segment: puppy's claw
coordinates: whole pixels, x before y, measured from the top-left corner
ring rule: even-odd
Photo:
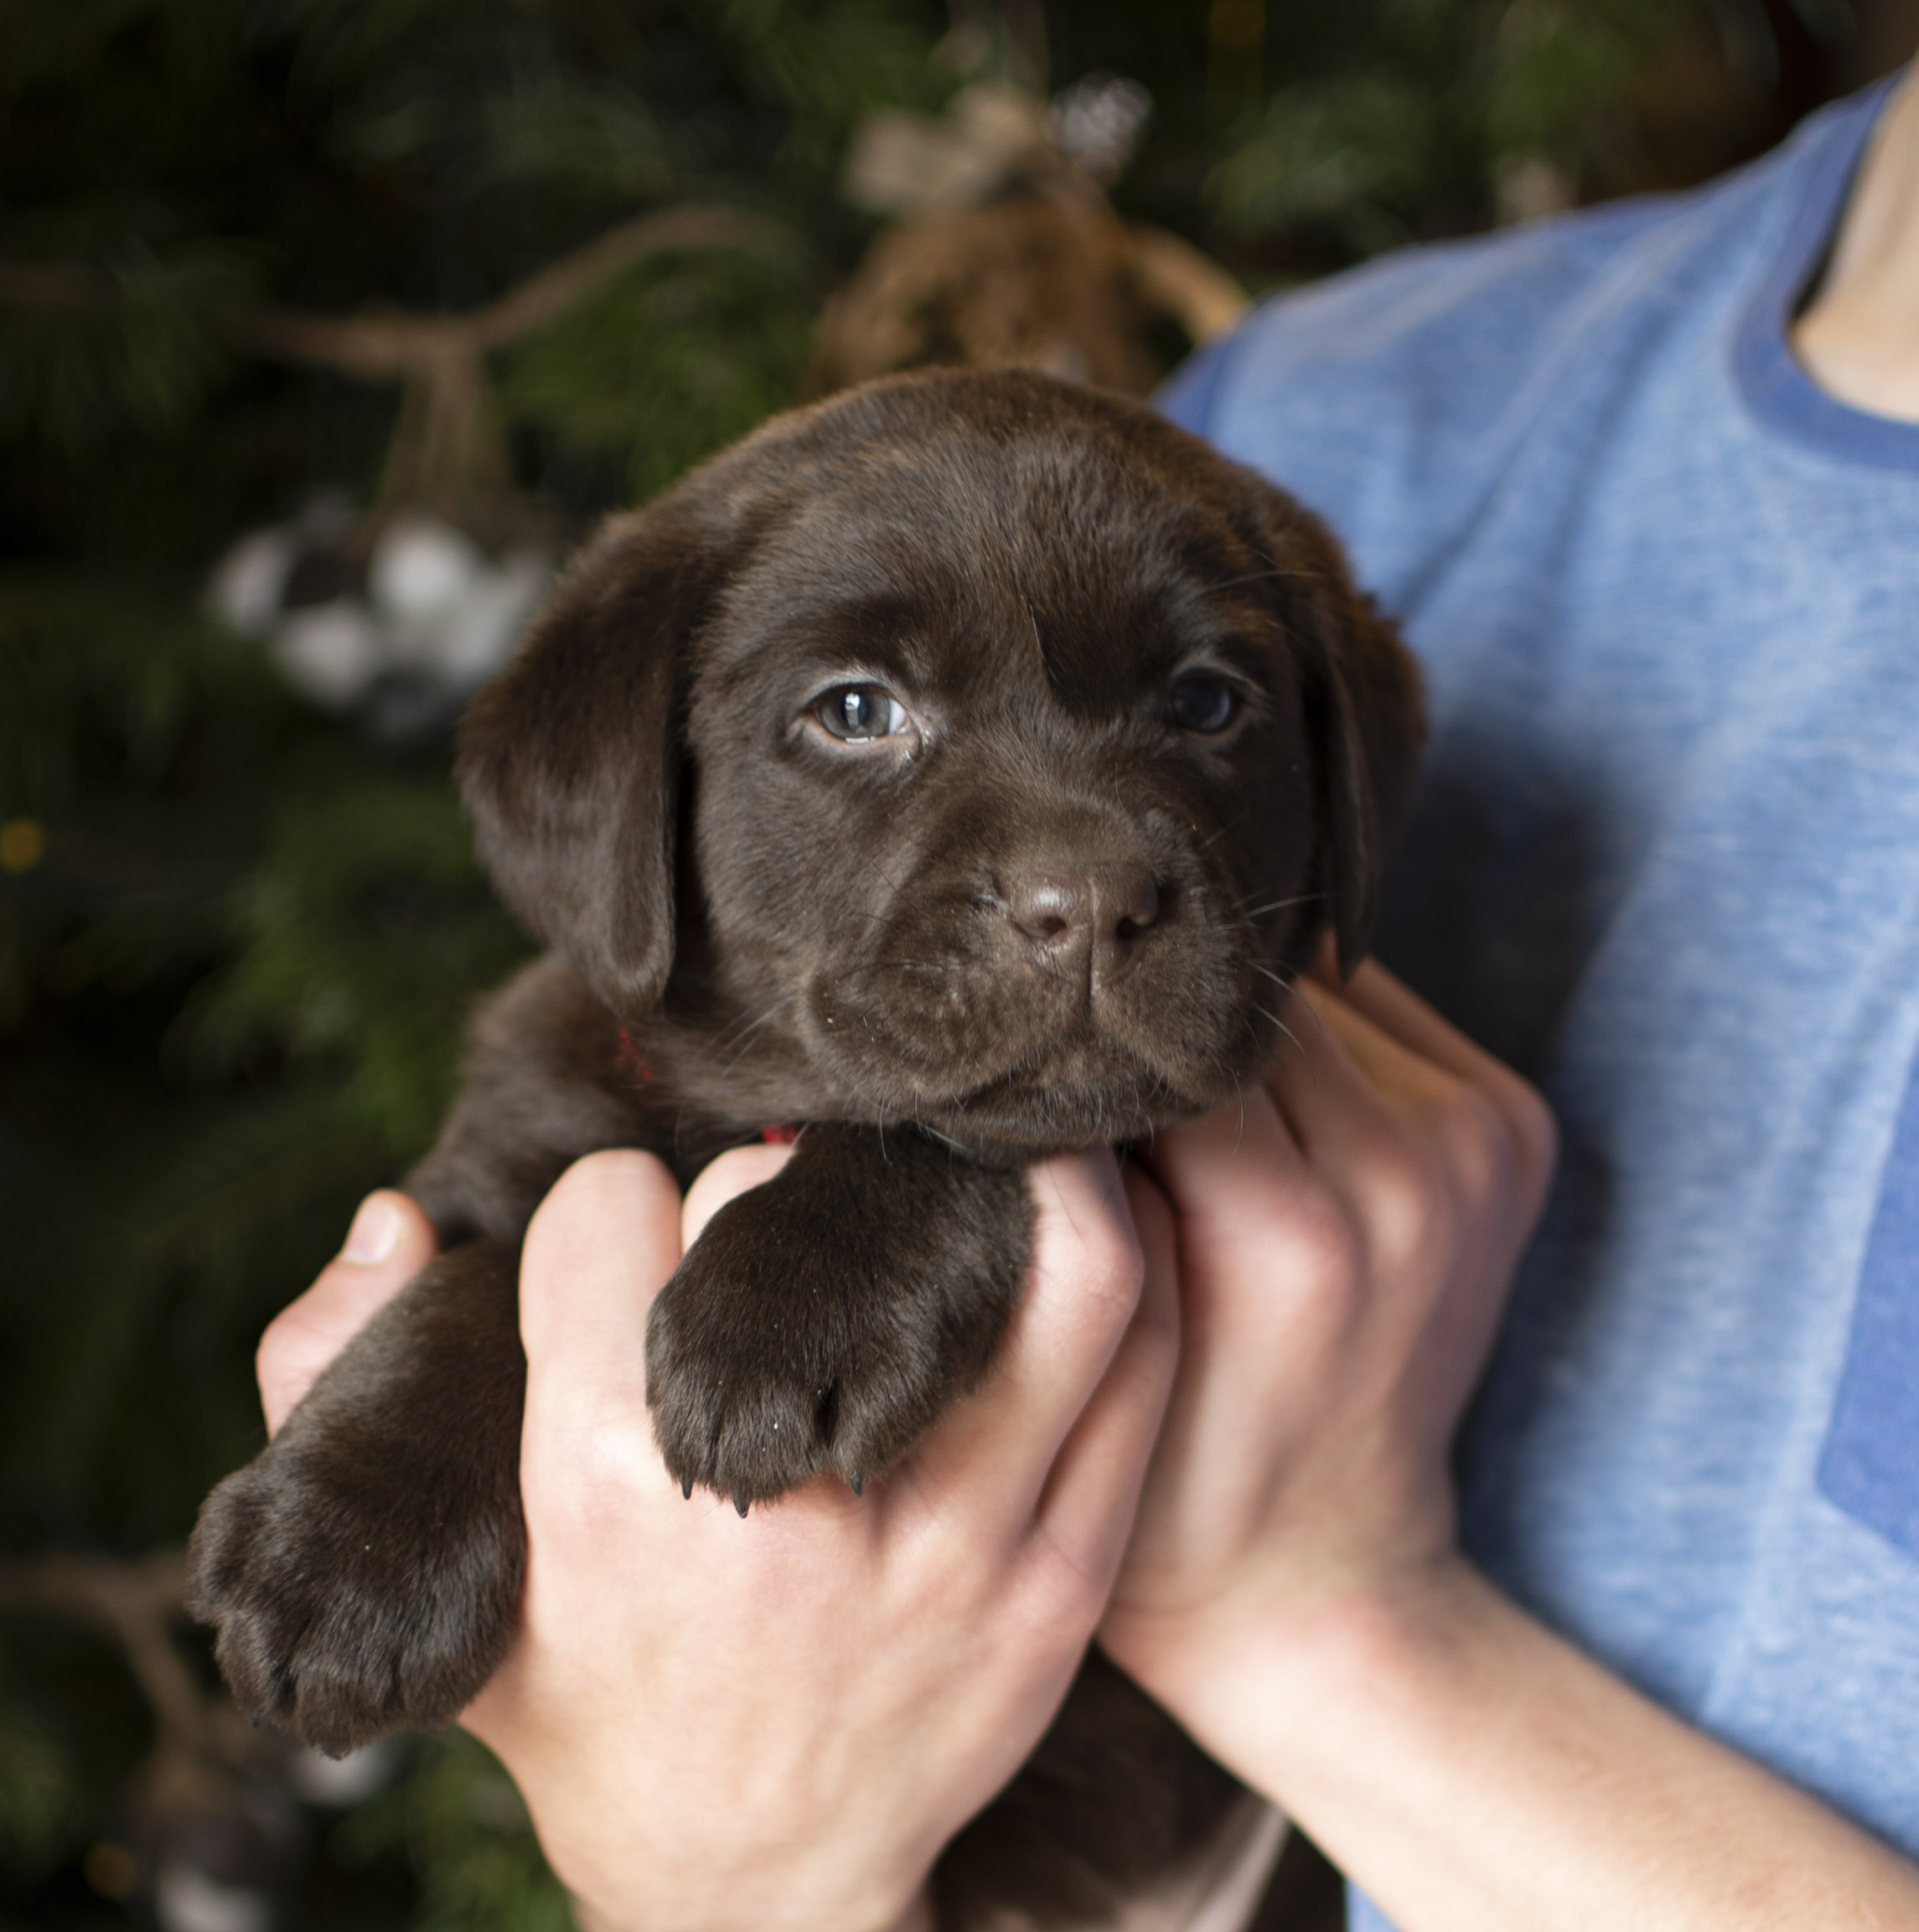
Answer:
[[[750,1505],[747,1498],[742,1494],[736,1493],[732,1499],[737,1514],[743,1519],[748,1515]]]

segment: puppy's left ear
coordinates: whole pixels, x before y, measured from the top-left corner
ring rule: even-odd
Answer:
[[[1278,555],[1292,566],[1281,576],[1289,629],[1307,660],[1307,715],[1319,748],[1324,835],[1319,868],[1342,978],[1349,976],[1366,954],[1376,920],[1384,874],[1407,816],[1426,733],[1424,684],[1418,665],[1392,622],[1354,582],[1342,548],[1319,519],[1290,504]]]
[[[463,722],[457,771],[482,860],[504,899],[534,934],[559,953],[613,1012],[636,1016],[656,1002],[672,965],[675,943],[675,837],[680,768],[680,690],[687,640],[701,622],[716,571],[716,544],[678,493],[610,522],[571,566],[508,669],[473,701]]]

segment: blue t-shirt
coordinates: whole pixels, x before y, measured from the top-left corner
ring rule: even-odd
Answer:
[[[1323,511],[1419,653],[1429,674],[1435,733],[1411,832],[1395,865],[1378,950],[1435,1005],[1544,1087],[1562,1124],[1564,1167],[1460,1451],[1466,1547],[1517,1599],[1662,1702],[1919,1857],[1919,1106],[1906,1102],[1919,1037],[1919,427],[1865,415],[1824,395],[1792,360],[1784,331],[1820,267],[1885,89],[1819,115],[1778,152],[1702,192],[1622,204],[1491,239],[1409,252],[1270,305],[1174,381],[1169,412]]]

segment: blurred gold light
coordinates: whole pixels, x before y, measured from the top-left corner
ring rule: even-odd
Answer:
[[[0,869],[16,874],[27,872],[37,865],[44,854],[46,841],[44,829],[37,820],[19,817],[0,825]]]
[[[1255,106],[1262,91],[1266,14],[1265,0],[1213,0],[1207,16],[1209,50],[1208,92],[1214,116],[1228,118]]]
[[[81,1867],[87,1883],[98,1895],[111,1899],[123,1898],[134,1889],[138,1876],[137,1861],[128,1847],[109,1840],[95,1843],[85,1853]],[[0,839],[3,839],[20,820],[0,830]]]

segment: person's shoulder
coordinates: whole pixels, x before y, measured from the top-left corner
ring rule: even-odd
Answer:
[[[1412,247],[1263,303],[1233,335],[1193,359],[1161,393],[1161,407],[1231,456],[1266,473],[1325,514],[1354,549],[1363,576],[1387,595],[1450,530],[1528,429],[1580,385],[1643,359],[1647,324],[1736,293],[1797,194],[1806,141],[1800,140],[1700,189],[1624,200],[1474,239]]]
[[[1646,238],[1686,216],[1692,196],[1647,197],[1477,238],[1407,247],[1358,268],[1265,300],[1230,338],[1196,358],[1175,375],[1162,395],[1161,406],[1185,426],[1225,442],[1244,434],[1237,409],[1306,376],[1334,377],[1362,387],[1394,388],[1430,370],[1444,369],[1443,390],[1456,397],[1475,370],[1511,369],[1511,352],[1542,335],[1580,293]],[[1347,392],[1324,390],[1323,400],[1344,405]]]

